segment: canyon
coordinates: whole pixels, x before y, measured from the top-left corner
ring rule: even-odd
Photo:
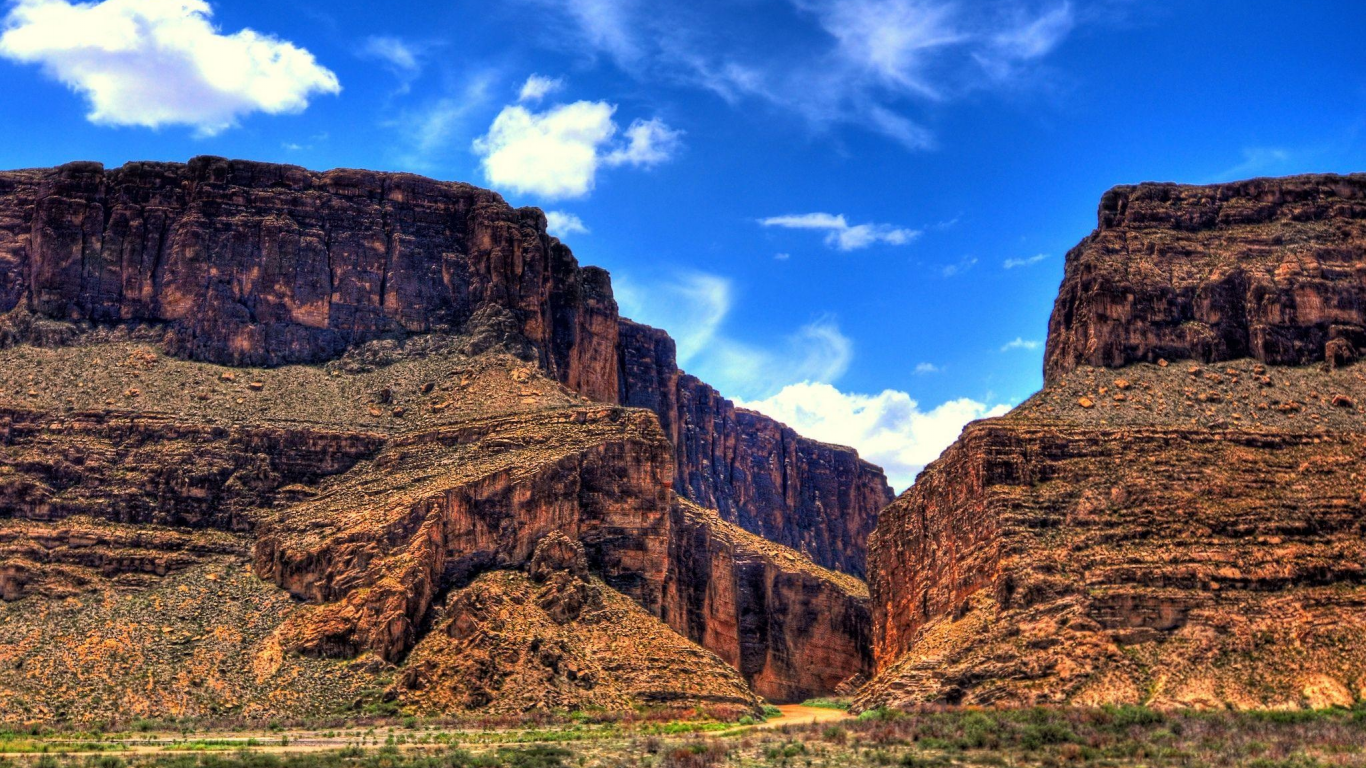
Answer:
[[[671,337],[620,315],[606,271],[581,266],[535,208],[514,209],[490,190],[403,174],[300,168],[202,156],[185,163],[81,164],[0,173],[0,725],[125,722],[133,718],[200,718],[231,722],[366,715],[608,711],[758,713],[764,703],[850,695],[855,708],[1139,704],[1162,708],[1284,708],[1353,706],[1366,699],[1366,497],[1361,490],[1366,448],[1366,336],[1366,175],[1289,177],[1204,186],[1151,184],[1117,187],[1101,197],[1097,228],[1069,253],[1048,329],[1043,389],[1005,416],[975,422],[895,500],[880,468],[734,403],[680,367]]]
[[[819,443],[734,404],[678,367],[668,335],[619,317],[606,272],[579,266],[536,209],[513,209],[491,191],[412,176],[197,158],[186,164],[136,162],[110,171],[93,162],[0,174],[0,641],[0,710],[11,723],[174,717],[263,718],[392,711],[435,713],[705,706],[756,712],[761,697],[788,702],[830,692],[871,672],[865,540],[891,493],[882,472],[850,449]]]

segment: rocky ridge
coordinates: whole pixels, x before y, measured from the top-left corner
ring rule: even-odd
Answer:
[[[1202,187],[1152,185],[1118,188],[1103,197],[1098,230],[1071,252],[1049,332],[1045,389],[1006,416],[976,423],[882,515],[871,545],[870,576],[877,675],[860,694],[858,706],[923,704],[1143,703],[1156,706],[1317,707],[1354,704],[1366,698],[1366,657],[1359,644],[1366,601],[1366,499],[1359,490],[1366,433],[1366,374],[1351,363],[1360,348],[1360,293],[1366,264],[1364,177],[1321,176]]]
[[[677,450],[676,490],[754,532],[800,549],[822,565],[864,575],[867,535],[891,494],[881,471],[848,449],[808,441],[765,417],[738,411],[714,390],[679,371],[668,336],[619,318],[605,271],[580,267],[567,247],[545,233],[545,218],[537,209],[512,209],[491,191],[409,175],[343,170],[315,173],[297,167],[200,157],[186,164],[132,163],[110,171],[95,163],[72,163],[58,168],[0,173],[0,313],[6,314],[5,336],[19,340],[58,345],[91,326],[134,328],[169,354],[221,364],[259,366],[325,362],[366,341],[459,331],[469,336],[469,353],[511,344],[570,389],[593,400],[652,408]]]

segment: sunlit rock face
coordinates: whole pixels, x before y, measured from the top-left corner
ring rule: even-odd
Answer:
[[[1161,706],[1314,707],[1351,704],[1366,695],[1366,651],[1353,639],[1366,630],[1366,499],[1361,492],[1361,468],[1366,457],[1366,370],[1351,364],[1362,348],[1366,255],[1366,177],[1313,176],[1202,187],[1151,185],[1118,188],[1103,196],[1099,228],[1070,254],[1048,336],[1045,389],[1005,417],[976,423],[881,516],[871,545],[869,568],[877,675],[858,700],[861,706],[924,703],[1147,703]]]
[[[737,409],[708,386],[677,370],[671,339],[618,317],[606,272],[579,266],[534,209],[513,209],[490,191],[406,175],[332,172],[200,157],[187,164],[136,163],[111,171],[90,163],[0,174],[0,639],[0,722],[111,721],[139,717],[304,717],[401,706],[420,713],[545,708],[719,707],[753,712],[761,695],[782,701],[824,694],[870,671],[868,606],[864,587],[865,535],[889,494],[881,472],[848,449],[807,441],[774,421]]]
[[[866,569],[866,540],[879,510],[893,498],[882,472],[849,449],[810,441],[766,417],[737,409],[714,389],[677,369],[673,342],[665,333],[620,319],[606,272],[579,266],[569,249],[545,232],[545,217],[536,209],[512,209],[493,191],[409,175],[343,170],[315,173],[297,167],[200,157],[187,164],[133,163],[110,171],[93,162],[0,174],[0,305],[12,337],[55,342],[72,329],[44,321],[137,325],[167,353],[220,364],[262,366],[326,362],[361,342],[436,332],[459,332],[470,336],[466,351],[521,344],[547,374],[592,400],[651,408],[677,450],[676,490],[751,531],[801,550],[822,565],[862,576]]]

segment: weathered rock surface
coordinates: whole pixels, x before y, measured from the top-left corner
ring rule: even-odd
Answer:
[[[757,693],[774,702],[797,702],[828,694],[872,671],[869,635],[871,624],[864,582],[814,565],[801,554],[761,538],[721,519],[718,513],[681,500],[674,505],[669,581],[664,614],[667,623],[716,653],[745,677]]]
[[[1328,359],[1346,363],[1366,349],[1366,276],[1361,255],[1366,245],[1366,174],[1262,179],[1203,187],[1161,184],[1118,187],[1103,195],[1097,230],[1068,254],[1066,273],[1050,324],[1045,366],[1048,378],[1079,365],[1118,367],[1131,362],[1191,358],[1204,362],[1248,358],[1279,365],[1303,365]]]
[[[743,674],[727,664],[741,639],[732,633],[695,634],[709,622],[735,624],[735,605],[698,603],[687,617],[676,609],[679,589],[706,590],[679,578],[679,534],[705,548],[733,553],[736,536],[763,541],[732,526],[715,546],[706,530],[677,527],[672,447],[650,411],[590,402],[541,374],[539,366],[502,353],[465,356],[461,339],[366,343],[325,366],[227,367],[159,355],[148,345],[94,331],[73,346],[0,348],[0,641],[0,709],[11,722],[181,716],[259,719],[400,708],[427,713],[482,707],[511,712],[528,707],[756,707],[752,685],[769,693],[827,691],[842,648],[866,649],[866,606],[845,594],[861,582],[817,567],[804,555],[764,541],[784,556],[766,563],[764,635],[743,638],[751,654],[772,658]],[[758,556],[746,554],[712,566],[701,578],[731,585]],[[829,621],[841,611],[860,613],[862,620]]]
[[[877,676],[858,698],[861,706],[926,703],[1145,703],[1159,706],[1316,707],[1353,704],[1366,698],[1366,651],[1358,640],[1366,626],[1366,498],[1361,492],[1366,426],[1366,370],[1316,364],[1335,340],[1350,340],[1366,260],[1358,177],[1306,177],[1197,188],[1149,185],[1112,191],[1101,205],[1101,228],[1069,256],[1062,292],[1050,325],[1046,388],[1005,417],[976,423],[882,515],[871,545],[870,578]]]
[[[542,539],[528,564],[529,575],[507,569],[488,573],[450,594],[432,622],[436,628],[416,646],[397,686],[400,702],[429,711],[469,710],[516,713],[593,707],[618,711],[642,704],[662,706],[698,704],[752,711],[759,703],[737,671],[712,654],[670,630],[640,606],[589,575],[588,559],[581,545],[565,535],[553,533]]]
[[[866,574],[866,541],[876,523],[877,512],[893,500],[883,470],[858,458],[852,450],[803,438],[788,427],[755,412],[738,408],[707,384],[677,369],[674,341],[661,331],[624,320],[620,330],[622,404],[655,410],[675,449],[677,468],[675,487],[680,495],[720,512],[722,518],[762,537],[801,551],[823,566],[862,577]]]
[[[95,163],[73,163],[58,168],[0,173],[0,306],[6,338],[52,345],[71,342],[84,328],[117,327],[181,357],[237,365],[267,366],[331,361],[361,342],[456,330],[468,334],[465,352],[510,345],[535,358],[542,369],[574,391],[597,401],[648,407],[659,416],[677,454],[676,490],[747,529],[805,552],[820,564],[859,575],[865,573],[867,535],[891,494],[881,471],[848,449],[808,441],[766,417],[738,410],[708,386],[679,372],[668,336],[619,319],[606,272],[579,266],[568,249],[546,233],[544,216],[535,209],[512,209],[496,194],[464,184],[439,182],[410,175],[344,170],[316,173],[295,167],[200,157],[187,164],[133,163],[110,171]]]

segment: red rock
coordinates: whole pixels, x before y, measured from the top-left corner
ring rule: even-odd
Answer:
[[[1066,275],[1055,306],[1045,361],[1046,379],[1080,365],[1112,366],[1171,358],[1210,362],[1248,357],[1268,364],[1299,365],[1326,360],[1340,366],[1366,348],[1366,289],[1358,276],[1366,234],[1366,174],[1262,179],[1202,187],[1162,184],[1116,187],[1101,200],[1098,229],[1068,254]],[[1300,241],[1286,235],[1288,228],[1298,232]]]
[[[1313,396],[1315,378],[1332,384],[1350,404],[1366,394],[1366,381],[1330,370],[1366,348],[1366,175],[1266,179],[1206,187],[1151,185],[1117,188],[1102,198],[1099,228],[1070,254],[1049,329],[1044,390],[1004,417],[974,423],[880,518],[870,546],[869,576],[876,675],[857,697],[858,707],[952,703],[983,705],[1144,704],[1161,707],[1285,708],[1330,702],[1366,675],[1366,649],[1354,639],[1366,633],[1363,525],[1357,469],[1366,458],[1366,425]],[[1153,409],[1109,409],[1102,421],[1081,394],[1122,375],[1115,368],[1154,361],[1143,382],[1160,399]],[[1251,368],[1255,385],[1270,386],[1269,366],[1277,366],[1278,400],[1258,404],[1257,424],[1243,424],[1234,410],[1256,390],[1239,386],[1236,371]],[[1226,367],[1232,381],[1192,363],[1184,373],[1161,371],[1167,358],[1204,362],[1250,360]]]
[[[233,365],[272,365],[330,360],[359,342],[386,336],[457,330],[472,334],[473,352],[503,343],[528,343],[543,369],[575,391],[597,400],[652,408],[678,450],[678,491],[745,528],[804,551],[819,563],[859,575],[865,573],[867,535],[892,495],[880,470],[849,449],[816,443],[765,417],[737,410],[713,389],[678,370],[669,337],[619,318],[606,271],[580,267],[570,250],[546,233],[544,215],[535,208],[513,209],[491,191],[409,175],[343,170],[315,173],[299,168],[201,156],[186,164],[132,163],[110,171],[95,163],[71,163],[55,169],[0,172],[0,312],[10,313],[17,336],[36,332],[22,319],[28,313],[59,320],[144,325],[172,354]]]

